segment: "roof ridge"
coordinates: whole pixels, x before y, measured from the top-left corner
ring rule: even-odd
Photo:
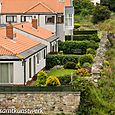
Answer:
[[[34,8],[40,4],[44,7],[46,8],[53,13],[54,13],[54,11],[46,5],[44,3],[40,2],[39,2],[27,10],[22,13],[25,13],[29,11]]]

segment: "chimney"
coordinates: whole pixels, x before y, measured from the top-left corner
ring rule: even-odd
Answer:
[[[6,37],[12,39],[13,41],[13,26],[10,21],[8,25],[7,23],[6,30]]]
[[[36,29],[37,29],[37,20],[35,15],[33,20],[32,18],[32,27]]]

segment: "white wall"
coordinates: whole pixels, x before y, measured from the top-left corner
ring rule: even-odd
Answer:
[[[26,60],[26,81],[30,80],[29,75],[29,60],[31,57],[31,63],[32,61],[31,66],[31,74],[32,76],[31,77],[35,76],[34,75],[34,65],[33,67],[34,63],[34,56],[35,56],[36,70],[36,74],[46,66],[46,59],[43,58],[43,53],[44,49],[38,52],[39,53],[40,53],[39,65],[38,63],[37,65],[37,55],[36,57],[37,53],[34,55],[30,57],[27,59]]]
[[[57,35],[59,36],[59,40],[65,41],[63,40],[65,40],[65,33],[64,28],[64,24],[57,24]]]
[[[55,23],[53,24],[45,24],[45,16],[47,15],[40,15],[39,18],[39,26],[43,27],[49,30],[50,31],[55,33],[56,31],[56,16],[55,15],[51,15],[51,16],[55,16]]]

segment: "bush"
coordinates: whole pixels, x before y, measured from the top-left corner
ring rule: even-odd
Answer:
[[[95,42],[99,42],[100,40],[98,36],[96,35],[98,34],[91,34],[93,35],[90,34],[88,35],[73,35],[73,40],[76,41],[74,40],[78,41],[89,40],[94,40]],[[65,36],[65,40],[68,41],[66,40],[71,40],[71,36]]]
[[[108,7],[99,5],[95,5],[97,6],[95,7],[92,19],[92,21],[95,25],[96,24],[101,21],[103,21],[110,18],[110,13],[111,15],[110,9],[109,11]]]
[[[96,41],[91,40],[91,41],[86,40],[84,41],[71,41],[59,42],[59,51],[63,51],[64,54],[85,54],[86,53],[86,49],[88,48],[97,49],[98,47],[98,43],[94,42]]]
[[[65,69],[75,69],[76,65],[76,63],[72,62],[67,62],[64,66]]]
[[[76,63],[78,63],[78,61],[79,55],[52,55],[48,54],[46,58],[46,69],[49,69],[55,66],[56,65],[63,65],[67,63],[68,61]]]
[[[80,68],[82,69],[77,69],[76,71],[76,75],[83,76],[89,76],[90,74],[89,70],[88,70],[85,68]]]
[[[76,29],[80,27],[80,24],[79,23],[75,23],[74,26],[75,30]]]
[[[67,76],[62,76],[58,77],[59,81],[60,81],[61,85],[69,85],[69,84],[71,81],[71,76],[69,75],[65,75]]]
[[[47,78],[46,82],[46,86],[60,86],[61,85],[59,79],[58,78],[54,76],[51,76]]]
[[[91,64],[87,62],[85,62],[82,66],[83,68],[90,67],[91,67]]]
[[[96,51],[94,49],[90,48],[89,47],[86,51],[86,54],[91,54],[95,56],[96,55]]]
[[[47,76],[46,72],[44,72],[43,70],[41,71],[37,74],[36,86],[44,86],[46,82]]]
[[[91,64],[92,64],[93,60],[93,56],[90,54],[85,54],[87,55],[83,55],[79,58],[79,62],[81,66],[85,63],[87,62]]]

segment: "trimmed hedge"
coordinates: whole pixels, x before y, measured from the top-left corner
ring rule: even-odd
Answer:
[[[46,69],[49,69],[55,66],[56,65],[63,65],[67,63],[69,61],[76,63],[78,63],[78,60],[80,56],[78,55],[52,55],[48,54],[46,57]]]
[[[100,40],[98,36],[96,35],[98,34],[91,34],[93,35],[90,34],[88,35],[73,35],[73,40],[81,41],[86,40],[94,40],[95,42],[99,42]],[[71,36],[69,35],[70,36],[65,36],[65,40],[68,41],[66,40],[71,40]]]
[[[74,30],[74,34],[76,35],[81,34],[97,34],[98,31],[96,30],[90,30],[78,31]]]
[[[93,60],[90,54],[80,55],[52,55],[48,54],[46,57],[46,69],[49,69],[57,65],[63,65],[67,63],[68,62],[73,62],[77,64],[78,62],[78,60],[81,64],[81,65],[86,62],[92,63],[93,61]]]
[[[71,41],[59,42],[59,48],[58,46],[59,50],[59,51],[63,51],[64,54],[82,54],[80,55],[85,54],[86,54],[86,49],[88,48],[97,49],[99,45],[99,44],[92,40],[90,41],[87,40],[83,41]]]

